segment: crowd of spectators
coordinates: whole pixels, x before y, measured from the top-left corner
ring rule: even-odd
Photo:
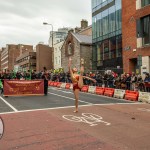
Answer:
[[[97,86],[102,87],[107,87],[120,89],[131,90],[137,91],[150,92],[150,75],[149,73],[145,73],[142,77],[139,73],[138,75],[133,72],[131,73],[118,74],[111,71],[107,72],[96,71],[95,73],[90,72],[84,73],[84,76],[86,76],[94,79],[98,82],[94,83],[87,79],[83,79],[85,85]],[[29,80],[42,79],[42,74],[43,76],[44,71],[38,72],[32,71],[31,73],[30,71],[24,72],[20,72],[14,73],[13,71],[11,72],[7,71],[9,72],[1,72],[0,74],[0,78],[3,82],[3,79],[10,79]],[[48,76],[48,80],[49,80],[57,82],[62,82],[71,83],[71,80],[69,72],[66,72],[54,73],[50,71],[47,72]]]
[[[94,79],[98,82],[94,83],[90,80],[86,79],[83,79],[84,85],[98,86],[101,87],[107,87],[120,89],[131,90],[137,91],[150,92],[150,77],[149,73],[145,73],[143,76],[143,78],[140,74],[136,75],[133,71],[133,73],[126,73],[118,75],[117,73],[111,72],[104,72],[102,73],[98,72],[94,73],[91,72],[87,73],[86,73],[83,75]],[[67,73],[55,73],[57,74],[50,73],[50,80],[53,81],[58,82],[62,82],[71,83],[70,75],[67,71]]]

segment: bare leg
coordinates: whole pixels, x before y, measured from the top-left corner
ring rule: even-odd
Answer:
[[[79,79],[78,84],[78,85],[81,89],[83,86],[83,79],[84,65],[84,59],[81,59],[81,66]]]
[[[75,97],[75,112],[74,110],[75,113],[78,112],[78,106],[79,94],[79,89],[75,89],[74,93]]]
[[[80,89],[81,88],[83,87],[83,78],[81,74],[79,77],[78,85]]]

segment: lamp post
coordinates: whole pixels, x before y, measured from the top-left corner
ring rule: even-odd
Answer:
[[[52,63],[54,69],[54,63],[53,65],[54,61],[54,54],[53,50],[54,52],[53,45],[53,25],[46,22],[43,22],[43,25],[50,25],[52,28],[52,35],[51,33],[52,39]]]
[[[52,28],[52,49],[53,47],[53,25],[45,22],[43,22],[43,25],[50,25]]]

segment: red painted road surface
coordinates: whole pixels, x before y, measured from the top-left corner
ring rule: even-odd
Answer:
[[[116,104],[114,105],[100,105],[92,106],[80,107],[78,113],[73,113],[73,108],[54,109],[41,111],[22,112],[9,114],[4,114],[0,116],[4,119],[5,128],[4,137],[0,141],[0,150],[65,150],[150,150],[150,104]]]

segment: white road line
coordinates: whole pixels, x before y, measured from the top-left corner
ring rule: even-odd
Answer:
[[[72,98],[60,95],[54,93],[48,92],[50,94],[55,95],[61,97],[63,97],[69,99],[74,100],[76,99]],[[92,105],[92,103],[87,102],[80,100],[78,101],[81,102],[88,103],[86,104]]]
[[[114,97],[109,97],[104,95],[92,94],[92,93],[88,93],[88,92],[80,92],[81,94],[88,94],[89,95],[97,96],[97,97],[103,97],[108,99],[112,99],[112,100],[119,100],[119,101],[128,102],[129,100],[126,100],[126,99],[119,99]],[[55,88],[53,87],[53,88],[48,88],[53,90],[61,91],[65,93],[68,93],[63,91],[63,90],[60,90],[61,89]],[[135,103],[135,101],[130,101],[131,103]],[[73,92],[70,93],[70,94],[73,94]],[[69,92],[68,92],[69,93]]]
[[[29,112],[40,111],[49,110],[62,109],[73,108],[76,106],[66,106],[62,107],[49,108],[37,109],[25,110],[14,112],[8,112],[0,113],[0,115],[3,114],[12,114],[16,113]],[[90,105],[80,105],[77,107],[83,107],[90,106],[94,106],[92,104]]]
[[[74,94],[72,93],[74,92],[70,92],[66,91],[56,88],[48,88],[50,89],[60,91],[66,93]]]
[[[64,93],[68,93],[72,94],[74,93],[66,91],[58,90]]]
[[[8,112],[0,113],[0,115],[11,114],[19,113],[30,112],[40,111],[51,110],[55,110],[59,109],[57,110],[62,109],[73,108],[76,106],[63,106],[65,107],[60,107],[50,108],[36,109],[27,110],[12,112]],[[84,107],[99,106],[106,106],[117,105],[115,104],[119,105],[121,104],[122,105],[128,105],[139,104],[143,104],[141,103],[114,103],[116,104],[112,103],[107,103],[109,104],[98,104],[84,105],[79,105],[79,107]]]
[[[139,102],[135,103],[114,103],[102,104],[92,104],[95,106],[108,105],[117,105],[115,104],[120,105],[127,105],[131,104],[132,105],[139,104],[143,105],[143,103],[137,103]]]
[[[0,96],[0,99],[12,109],[16,112],[19,111],[5,100],[5,99]]]

